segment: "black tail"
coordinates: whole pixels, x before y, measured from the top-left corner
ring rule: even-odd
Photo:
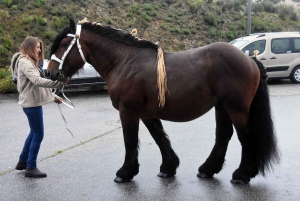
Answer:
[[[278,162],[279,162],[279,151],[277,145],[277,139],[274,132],[273,121],[272,121],[270,105],[269,95],[268,88],[266,82],[267,76],[265,68],[262,63],[255,58],[252,58],[260,69],[261,73],[261,77],[260,81],[259,86],[252,102],[250,110],[249,126],[249,130],[250,134],[255,136],[256,147],[257,153],[257,163],[259,172],[263,175],[265,175],[265,171],[272,169],[272,164]]]

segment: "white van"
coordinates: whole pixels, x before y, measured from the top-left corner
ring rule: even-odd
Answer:
[[[288,78],[295,83],[300,83],[300,32],[273,32],[271,33],[256,33],[245,36],[234,40],[229,43],[233,45],[240,49],[244,52],[249,52],[249,56],[253,56],[253,51],[258,49],[259,53],[257,57],[260,62],[262,62],[266,68],[268,75],[269,79],[284,79]]]

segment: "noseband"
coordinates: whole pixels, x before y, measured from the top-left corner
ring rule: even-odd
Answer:
[[[59,78],[64,79],[65,77],[65,76],[62,71],[63,64],[66,57],[71,49],[77,40],[77,47],[81,56],[82,59],[85,63],[86,61],[86,60],[83,53],[81,46],[79,42],[81,31],[81,25],[79,24],[77,24],[76,30],[76,34],[67,34],[67,36],[75,38],[71,41],[71,42],[68,48],[64,53],[61,59],[57,58],[55,54],[54,53],[51,57],[51,60],[55,60],[56,61],[60,64],[58,69],[60,70],[58,79]]]

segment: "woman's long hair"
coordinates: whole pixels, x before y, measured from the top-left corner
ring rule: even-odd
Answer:
[[[43,61],[44,60],[43,41],[36,37],[28,36],[23,42],[21,45],[20,50],[20,51],[22,54],[27,56],[28,58],[32,60],[35,65],[38,66],[38,62],[39,60]],[[40,53],[38,57],[36,56],[35,52],[35,48],[38,43],[40,43],[41,52]]]

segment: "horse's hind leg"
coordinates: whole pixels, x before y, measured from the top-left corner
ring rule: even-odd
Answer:
[[[225,160],[225,155],[227,150],[228,144],[231,138],[233,133],[233,129],[232,122],[227,112],[220,103],[215,106],[216,128],[216,137],[215,144],[209,156],[205,162],[200,166],[198,170],[199,172],[197,176],[203,178],[208,178],[212,177],[215,173],[219,173],[221,170],[223,166],[223,164]]]
[[[240,165],[238,169],[234,171],[231,182],[234,183],[241,184],[245,184],[249,183],[250,179],[250,178],[255,177],[258,173],[257,154],[255,138],[256,137],[252,135],[254,134],[249,133],[248,122],[248,118],[249,116],[247,112],[238,112],[234,113],[231,113],[230,115],[237,132],[238,138],[241,144],[242,148],[242,156]]]
[[[157,176],[164,177],[171,177],[175,175],[176,174],[176,170],[179,165],[179,159],[175,152],[174,151],[171,146],[170,140],[169,140],[167,135],[164,131],[162,124],[160,120],[155,118],[143,118],[142,120],[145,125],[148,129],[153,138],[160,149],[162,157],[162,163],[160,167],[160,172]]]

